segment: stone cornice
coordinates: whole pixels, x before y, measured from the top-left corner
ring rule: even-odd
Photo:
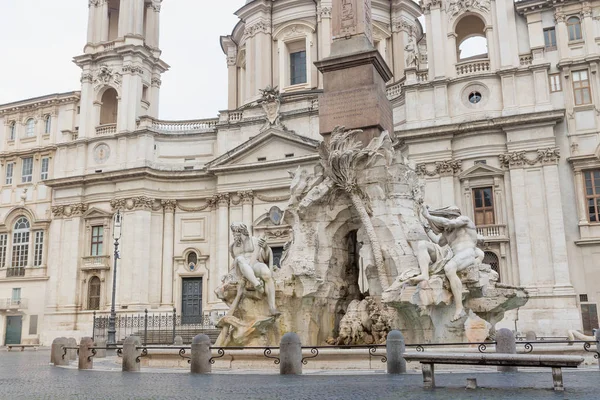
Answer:
[[[62,93],[24,100],[16,102],[3,104],[0,105],[0,116],[7,114],[14,114],[18,113],[46,107],[69,103],[77,103],[80,99],[80,94],[79,90],[74,92]]]
[[[557,148],[546,148],[542,149],[538,149],[530,152],[526,151],[517,151],[498,155],[501,166],[505,168],[521,168],[529,166],[557,164],[560,158],[560,150]],[[536,152],[532,157],[527,155],[532,152]]]

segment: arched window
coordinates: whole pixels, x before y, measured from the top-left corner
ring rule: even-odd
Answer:
[[[16,122],[14,121],[12,121],[9,126],[9,140],[15,140],[16,134]]]
[[[490,251],[485,251],[484,256],[483,263],[486,264],[490,265],[492,269],[493,270],[498,273],[499,277],[499,281],[501,281],[499,262],[498,256],[494,253]]]
[[[581,20],[577,17],[570,17],[567,21],[567,25],[569,36],[569,41],[574,41],[583,39],[582,38]]]
[[[117,98],[118,96],[116,89],[110,88],[103,93],[101,100],[102,106],[101,105],[100,122],[101,125],[110,124],[114,124],[117,122],[118,102]]]
[[[188,266],[191,271],[195,270],[198,262],[198,258],[196,253],[193,251],[189,253],[187,257],[187,262]]]
[[[49,134],[51,130],[51,115],[46,115],[45,120],[45,127],[44,132],[45,134]]]
[[[456,26],[455,33],[456,33],[457,57],[459,61],[472,58],[487,58],[488,54],[487,41],[485,29],[485,24],[483,20],[477,16],[473,15],[467,15],[460,20]]]
[[[31,137],[35,136],[35,122],[33,118],[31,118],[27,120],[26,125],[26,137]]]
[[[14,226],[12,249],[12,268],[24,269],[28,264],[29,245],[30,233],[30,224],[26,217],[21,216],[16,222]]]
[[[98,277],[94,276],[89,280],[88,293],[88,310],[99,310],[100,308],[101,281]]]

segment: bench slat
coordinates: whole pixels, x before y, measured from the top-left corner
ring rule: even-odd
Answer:
[[[584,361],[583,357],[578,356],[519,354],[485,353],[476,354],[458,353],[406,353],[402,356],[408,361],[415,361],[424,363],[441,364],[485,365],[504,366],[541,367],[552,367],[575,368]]]

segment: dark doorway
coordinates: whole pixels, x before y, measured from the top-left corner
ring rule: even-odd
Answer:
[[[22,316],[8,316],[7,319],[6,333],[6,337],[5,344],[21,344],[22,320]]]
[[[202,278],[189,278],[187,279],[183,279],[182,290],[182,324],[191,324],[202,323]]]

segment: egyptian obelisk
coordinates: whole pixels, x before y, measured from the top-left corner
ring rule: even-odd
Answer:
[[[315,63],[323,75],[324,91],[319,100],[320,133],[326,140],[336,126],[343,126],[347,129],[360,129],[364,131],[361,139],[365,144],[385,130],[393,135],[393,119],[391,105],[386,95],[386,82],[392,78],[392,73],[381,55],[373,46],[372,37],[371,0],[333,0],[332,27],[333,41],[330,56]]]

